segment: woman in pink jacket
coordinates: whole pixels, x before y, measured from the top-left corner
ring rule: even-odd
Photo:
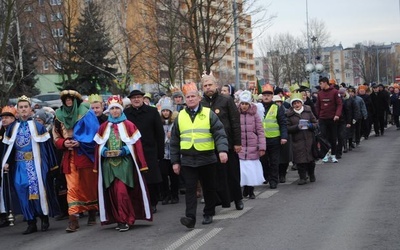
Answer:
[[[254,186],[258,185],[262,185],[265,180],[263,176],[263,170],[259,158],[265,154],[266,146],[266,142],[263,128],[261,120],[258,114],[256,105],[252,103],[252,97],[251,92],[246,90],[241,93],[239,97],[240,102],[239,104],[239,108],[241,128],[241,133],[242,149],[239,155],[240,160],[241,184],[244,188],[243,192],[243,196],[251,199],[255,199],[254,190]]]

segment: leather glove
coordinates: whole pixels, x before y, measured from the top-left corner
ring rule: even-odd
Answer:
[[[106,154],[108,150],[108,148],[107,147],[103,147],[101,152],[101,156],[106,157],[107,157],[107,154]]]
[[[130,154],[129,149],[127,146],[124,146],[120,148],[120,152],[121,151],[119,155],[120,156],[125,156],[129,154]]]

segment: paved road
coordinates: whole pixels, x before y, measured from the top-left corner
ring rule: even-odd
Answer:
[[[67,221],[52,222],[50,230],[44,233],[40,232],[29,235],[21,235],[27,225],[19,220],[14,228],[0,228],[0,249],[108,249],[281,249],[400,249],[400,191],[400,169],[398,157],[400,148],[400,132],[390,127],[383,137],[374,137],[362,142],[360,147],[348,153],[336,164],[332,163],[318,164],[316,172],[317,182],[301,186],[297,185],[297,173],[292,171],[288,172],[288,183],[280,185],[275,191],[263,186],[256,189],[256,200],[245,200],[245,209],[240,211],[218,208],[213,224],[205,226],[198,223],[194,230],[188,230],[179,223],[179,219],[184,213],[183,195],[180,203],[175,205],[158,206],[159,211],[154,217],[154,223],[138,221],[132,230],[121,234],[109,226],[99,226],[89,227],[85,225],[86,218],[81,219],[81,228],[77,233],[68,234],[64,231]],[[201,221],[201,210],[203,205],[199,205],[198,221]]]

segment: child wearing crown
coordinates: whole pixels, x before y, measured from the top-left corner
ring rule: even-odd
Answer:
[[[101,125],[99,130],[94,139],[97,144],[95,158],[95,171],[98,171],[98,186],[100,218],[102,225],[114,223],[118,223],[116,229],[120,232],[128,231],[134,223],[136,219],[143,219],[151,221],[152,217],[146,184],[141,172],[148,170],[143,151],[142,144],[140,139],[141,135],[138,129],[132,122],[128,121],[123,111],[122,100],[119,96],[113,95],[108,100],[108,109],[104,112],[109,113],[108,120]]]

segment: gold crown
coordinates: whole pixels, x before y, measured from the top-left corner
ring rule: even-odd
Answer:
[[[17,103],[24,101],[28,102],[31,106],[31,99],[26,96],[27,95],[22,95],[22,96],[18,98]]]
[[[122,100],[120,96],[118,95],[114,95],[110,97],[109,97],[107,101],[108,106],[109,105],[114,103],[118,103],[118,104],[122,105]]]
[[[90,104],[97,102],[98,102],[102,103],[103,101],[102,97],[100,95],[96,94],[93,94],[89,96],[88,99],[89,103],[92,103]]]

